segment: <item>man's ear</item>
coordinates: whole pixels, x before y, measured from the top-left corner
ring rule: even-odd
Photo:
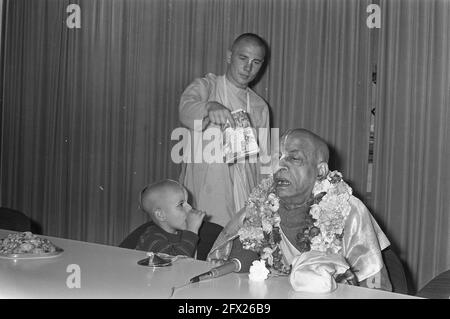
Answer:
[[[164,211],[162,209],[158,208],[154,211],[154,216],[157,220],[161,222],[166,220],[166,215]]]
[[[227,50],[226,57],[226,63],[229,64],[231,63],[231,58],[232,54],[231,50]]]
[[[328,164],[325,162],[321,162],[317,165],[318,173],[318,178],[319,180],[323,179],[327,176],[329,171]]]

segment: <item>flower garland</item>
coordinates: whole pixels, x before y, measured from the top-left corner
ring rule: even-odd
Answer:
[[[326,178],[316,183],[313,189],[313,195],[316,202],[312,205],[309,213],[315,221],[313,226],[320,230],[316,235],[311,238],[311,250],[334,253],[340,253],[342,248],[342,239],[344,234],[345,218],[349,215],[351,208],[349,201],[352,194],[352,189],[344,181],[341,173],[337,171],[333,171],[328,174]]]
[[[282,260],[282,255],[279,243],[281,242],[280,227],[281,218],[277,212],[279,208],[279,200],[274,191],[273,176],[265,179],[253,190],[245,204],[246,210],[246,215],[243,225],[238,233],[239,237],[244,249],[248,249],[259,253],[262,260],[266,260],[269,267],[277,271],[284,273],[290,272]]]
[[[353,190],[343,181],[342,174],[336,170],[328,174],[325,178],[316,182],[312,192],[313,198],[308,216],[305,222],[307,226],[297,235],[297,245],[302,253],[311,250],[336,253],[341,252],[345,220],[351,209],[349,202]],[[238,233],[244,249],[252,250],[259,253],[262,260],[266,260],[269,267],[277,272],[285,274],[290,272],[289,266],[284,264],[280,246],[281,238],[280,232],[279,199],[275,194],[272,176],[263,180],[252,192],[246,202],[246,216],[242,227]]]

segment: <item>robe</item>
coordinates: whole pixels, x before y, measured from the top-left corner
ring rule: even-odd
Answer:
[[[375,288],[391,291],[392,287],[388,277],[382,257],[381,251],[385,249],[391,244],[379,226],[366,207],[359,199],[352,195],[349,200],[351,208],[350,212],[345,221],[344,228],[344,234],[342,246],[342,255],[348,264],[355,272],[358,282],[366,281]],[[302,260],[298,257],[302,255],[283,233],[281,228],[281,234],[282,240],[280,244],[281,249],[286,262],[293,265],[291,280],[295,276],[296,268],[303,273],[304,269],[300,270],[306,263],[315,264],[306,259]],[[342,267],[342,262],[340,257],[329,253],[329,256],[320,256],[316,263],[326,263],[335,265],[337,269]]]
[[[204,138],[199,134],[194,134],[194,130],[203,131],[210,127],[220,127],[212,123],[198,127],[194,127],[194,121],[202,120],[207,117],[206,105],[208,101],[217,101],[232,111],[240,109],[247,111],[253,128],[269,128],[269,109],[267,103],[250,88],[242,89],[235,86],[226,79],[225,75],[219,76],[208,74],[203,78],[197,79],[186,88],[181,97],[179,107],[179,115],[181,123],[189,129],[191,134],[191,160],[183,164],[180,181],[190,193],[193,206],[206,212],[208,221],[224,226],[228,223],[233,216],[243,207],[250,192],[261,181],[261,165],[256,159],[252,164],[247,160],[243,163],[230,164],[222,163],[194,163],[194,154],[201,153],[204,148],[210,141]],[[259,139],[260,155],[268,154],[270,135],[266,134],[264,142]]]
[[[303,258],[310,255],[315,257],[314,265],[317,269],[318,263],[326,265],[331,267],[333,265],[340,270],[351,268],[356,271],[356,275],[358,282],[368,282],[367,286],[391,291],[392,287],[388,277],[382,257],[381,251],[391,244],[367,208],[359,199],[352,195],[349,200],[351,210],[345,221],[344,228],[344,234],[342,242],[342,252],[338,256],[332,254],[319,256],[314,256],[314,252],[300,253],[293,243],[285,236],[281,227],[281,240],[280,245],[286,264],[292,265],[291,282],[296,282],[292,279],[298,276],[297,270],[303,272],[305,265],[311,266],[309,258]],[[245,209],[242,209],[240,213],[227,225],[219,236],[208,256],[208,260],[217,259],[227,259],[230,255],[235,258],[239,259],[242,254],[255,254],[254,252],[243,249],[241,245],[236,245],[238,231],[242,224],[245,217]],[[342,267],[342,259],[346,262],[348,268]],[[238,252],[231,251],[238,248]]]

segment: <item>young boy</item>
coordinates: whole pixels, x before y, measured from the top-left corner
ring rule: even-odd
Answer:
[[[149,214],[154,224],[148,227],[144,233],[140,236],[136,249],[148,251],[165,253],[171,255],[185,255],[190,257],[194,257],[198,240],[198,231],[202,223],[205,213],[194,209],[187,203],[187,191],[182,185],[175,181],[167,179],[148,186],[141,192],[140,203],[143,210]]]

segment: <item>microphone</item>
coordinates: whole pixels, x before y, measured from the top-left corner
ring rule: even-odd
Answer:
[[[233,272],[239,272],[241,269],[241,263],[238,259],[234,258],[232,260],[220,266],[214,268],[207,272],[194,277],[190,279],[190,283],[193,283],[212,278],[216,278]]]

